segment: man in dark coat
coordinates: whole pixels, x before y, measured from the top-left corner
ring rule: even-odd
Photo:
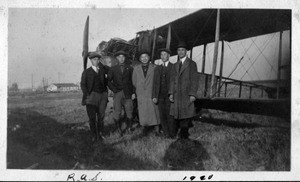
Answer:
[[[177,47],[178,59],[174,66],[172,71],[174,76],[171,77],[171,81],[169,93],[170,94],[169,98],[172,103],[171,105],[170,112],[178,122],[180,128],[179,137],[182,139],[188,138],[189,134],[188,132],[189,128],[193,126],[192,119],[195,115],[195,110],[194,103],[196,96],[198,85],[198,81],[197,66],[194,61],[187,57],[187,51],[185,42],[180,42]]]
[[[89,68],[83,71],[81,79],[81,87],[83,94],[82,105],[86,105],[87,115],[88,113],[90,129],[93,134],[93,141],[98,138],[103,140],[102,133],[104,122],[104,117],[108,99],[107,88],[107,81],[106,76],[108,69],[107,67],[103,65],[100,61],[101,56],[95,52],[91,52],[89,56],[92,66]]]
[[[108,85],[110,89],[111,90],[112,90],[114,94],[113,99],[113,105],[114,109],[113,116],[114,121],[121,136],[123,135],[123,131],[121,129],[121,122],[120,118],[122,109],[122,106],[124,106],[127,118],[127,127],[130,131],[134,130],[132,128],[132,120],[133,104],[132,99],[134,91],[133,85],[132,82],[132,76],[133,68],[129,65],[124,63],[127,56],[127,53],[123,51],[119,51],[117,52],[116,52],[114,56],[115,56],[119,63],[111,68],[108,73]]]
[[[171,73],[172,69],[174,65],[169,60],[170,54],[170,50],[166,49],[160,49],[159,52],[161,59],[163,63],[155,68],[154,75],[154,79],[153,90],[152,94],[153,102],[158,105],[160,118],[161,120],[161,125],[163,132],[165,136],[173,138],[176,136],[177,132],[177,125],[175,122],[174,118],[170,113],[170,107],[171,103],[169,99],[169,93]]]

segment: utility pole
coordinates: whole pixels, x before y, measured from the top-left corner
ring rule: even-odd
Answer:
[[[45,91],[45,78],[43,77],[42,81],[43,87],[43,91]]]

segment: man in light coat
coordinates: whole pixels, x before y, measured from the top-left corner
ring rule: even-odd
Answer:
[[[153,81],[154,75],[155,65],[151,63],[149,63],[150,58],[149,54],[150,55],[148,51],[143,50],[139,52],[139,59],[142,63],[134,67],[132,78],[132,82],[135,88],[137,97],[139,118],[140,125],[144,127],[143,130],[143,134],[146,135],[149,133],[149,129],[154,128],[157,134],[158,134],[159,130],[159,125],[160,123],[158,107],[157,105],[153,103],[152,98]]]
[[[187,139],[189,136],[189,131],[188,133],[189,128],[193,126],[192,119],[195,115],[195,111],[194,102],[196,98],[198,83],[197,65],[194,61],[187,57],[187,46],[184,42],[180,42],[177,47],[178,60],[175,64],[172,71],[173,77],[171,77],[171,83],[169,93],[169,98],[172,103],[170,109],[170,113],[177,121],[180,127],[179,138],[183,139]]]

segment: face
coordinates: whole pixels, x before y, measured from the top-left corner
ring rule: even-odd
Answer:
[[[167,52],[163,51],[162,50],[160,56],[163,62],[164,62],[168,61],[170,56]]]
[[[143,54],[140,56],[140,60],[143,64],[147,64],[150,58],[149,58],[148,54]]]
[[[99,62],[99,58],[97,57],[91,59],[91,64],[94,66],[98,66]]]
[[[100,61],[102,64],[107,66],[110,67],[112,66],[112,58],[108,56],[104,56],[102,57],[101,57]]]
[[[121,54],[122,55],[119,55],[116,57],[120,64],[123,64],[125,61],[125,56]]]
[[[179,48],[177,49],[177,53],[180,59],[181,58],[182,58],[186,56],[187,52],[188,51],[184,48]]]

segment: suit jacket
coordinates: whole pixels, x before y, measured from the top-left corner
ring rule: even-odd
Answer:
[[[103,92],[107,92],[107,80],[106,75],[108,72],[108,67],[103,65],[102,63],[99,63],[99,71],[98,73],[100,77],[100,79],[97,79],[97,74],[93,69],[92,67],[89,68],[83,71],[81,78],[81,89],[83,93],[82,101],[82,105],[86,105],[85,101],[88,95],[90,95],[93,89],[94,83],[95,81],[99,81],[103,88],[101,88],[102,93]]]
[[[170,115],[173,115],[175,119],[183,119],[190,118],[195,116],[195,110],[194,103],[190,101],[190,96],[197,96],[198,82],[198,76],[197,67],[196,63],[192,60],[188,58],[186,58],[186,59],[182,66],[180,70],[179,69],[179,61],[177,61],[173,67],[172,72],[172,74],[171,81],[169,94],[172,94],[174,99],[174,103],[171,104],[170,113]]]
[[[154,80],[153,87],[152,98],[158,98],[162,96],[160,90],[161,92],[161,82],[163,69],[163,65],[160,65],[156,67],[154,73]],[[166,86],[169,92],[171,78],[172,74],[172,69],[174,65],[170,62],[169,62],[167,67],[166,81]]]
[[[126,99],[130,99],[132,95],[134,92],[134,90],[132,82],[132,77],[133,69],[130,65],[126,64],[124,64],[124,70],[122,74],[121,69],[121,68],[119,64],[112,67],[111,68],[108,73],[107,80],[108,78],[108,87],[115,93],[119,92],[123,90],[123,91],[125,95]]]

